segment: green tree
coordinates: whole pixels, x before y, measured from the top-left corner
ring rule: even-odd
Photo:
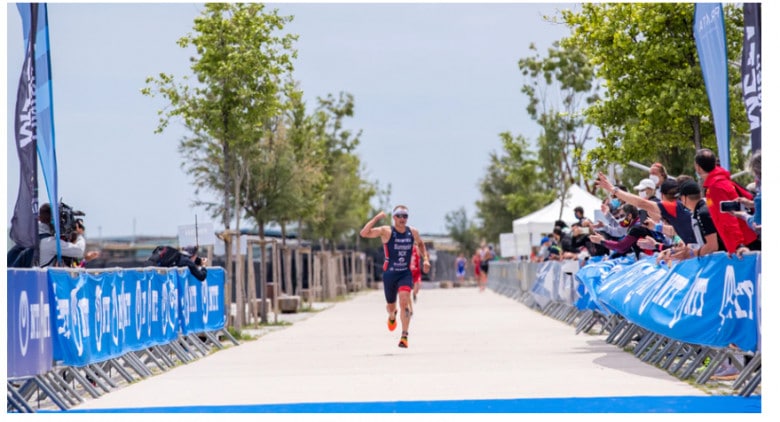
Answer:
[[[449,213],[445,216],[445,227],[449,235],[454,241],[458,243],[458,251],[468,255],[475,250],[479,245],[479,237],[477,231],[477,227],[475,223],[469,219],[465,208],[462,207],[457,210]]]
[[[344,128],[343,119],[354,116],[354,97],[347,93],[341,93],[337,99],[331,94],[324,98],[318,98],[319,105],[315,113],[319,135],[323,138],[325,152],[324,174],[326,174],[319,215],[314,218],[310,218],[307,225],[313,238],[319,239],[323,249],[329,244],[332,248],[353,238],[368,218],[371,209],[370,201],[376,192],[376,186],[364,179],[360,160],[353,152],[359,143],[360,131],[356,134]]]
[[[561,11],[561,19],[572,29],[572,35],[561,42],[562,47],[581,51],[588,56],[603,84],[603,99],[589,108],[586,114],[589,121],[600,130],[599,146],[588,152],[588,162],[600,168],[609,162],[626,163],[630,160],[650,162],[662,161],[671,174],[692,173],[692,157],[696,148],[707,147],[717,150],[711,113],[693,34],[694,3],[583,3],[580,11],[567,10]],[[730,103],[732,142],[731,155],[733,168],[742,168],[745,158],[744,149],[747,142],[748,122],[741,101],[741,86],[738,66],[742,40],[742,9],[732,4],[723,7],[727,40],[726,44],[729,63]]]
[[[538,158],[548,178],[547,182],[551,190],[555,190],[561,198],[570,184],[584,184],[590,192],[595,189],[582,174],[580,169],[585,153],[585,143],[590,140],[591,125],[585,122],[584,111],[591,104],[598,100],[598,86],[594,83],[595,73],[586,56],[578,49],[564,48],[557,41],[548,49],[546,57],[542,57],[532,43],[530,49],[535,54],[520,60],[518,64],[525,81],[522,90],[529,100],[527,108],[528,113],[543,129],[538,141]]]
[[[552,201],[556,193],[546,187],[547,177],[525,139],[520,134],[514,139],[508,131],[499,135],[502,139],[504,154],[491,153],[487,174],[480,183],[481,199],[476,202],[478,218],[483,222],[479,234],[490,242],[497,243],[500,233],[512,232],[512,224],[514,220],[534,211]]]
[[[180,84],[172,75],[161,73],[156,77],[147,78],[143,94],[151,96],[160,95],[169,102],[169,106],[159,112],[160,118],[157,132],[162,132],[173,118],[181,118],[193,135],[181,141],[179,148],[186,158],[182,165],[195,180],[196,193],[203,189],[213,191],[222,197],[222,204],[205,204],[215,217],[220,217],[226,229],[230,229],[230,218],[235,215],[237,231],[241,217],[240,193],[252,165],[245,159],[253,156],[259,140],[264,137],[268,121],[282,112],[279,92],[283,89],[285,75],[291,74],[296,53],[292,46],[297,37],[291,34],[276,36],[292,18],[279,16],[276,10],[266,13],[263,4],[257,3],[248,4],[208,3],[194,23],[194,34],[188,34],[177,41],[182,48],[195,47],[196,55],[191,59],[194,82],[185,76]]]

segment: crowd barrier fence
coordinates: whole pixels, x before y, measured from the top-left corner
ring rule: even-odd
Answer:
[[[741,259],[719,252],[701,258],[675,262],[670,267],[663,263],[657,264],[655,257],[606,259],[595,257],[586,261],[572,260],[537,262],[523,261],[491,261],[488,276],[488,288],[521,302],[545,315],[575,327],[575,333],[606,334],[606,342],[630,351],[644,362],[655,365],[684,380],[693,379],[700,385],[710,381],[721,363],[728,361],[741,371],[731,385],[733,392],[743,396],[754,394],[761,382],[761,294],[761,253],[747,253]]]
[[[134,269],[121,268],[98,270],[54,268],[46,269],[8,269],[7,295],[8,299],[7,324],[8,341],[7,412],[34,412],[38,409],[52,407],[66,410],[84,401],[84,396],[98,397],[119,387],[121,380],[131,383],[207,355],[213,350],[224,348],[223,341],[239,342],[225,329],[226,317],[224,305],[225,271],[219,267],[209,267],[206,280],[202,282],[194,278],[186,268],[160,268],[149,267]]]

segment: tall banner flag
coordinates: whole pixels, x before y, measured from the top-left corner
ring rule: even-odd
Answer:
[[[35,77],[34,68],[35,64],[34,47],[37,29],[36,21],[32,21],[25,31],[25,57],[19,82],[15,113],[15,140],[20,166],[20,184],[13,216],[11,222],[10,236],[15,244],[23,248],[30,248],[37,247],[37,182],[36,125],[35,94]],[[37,10],[38,4],[33,4],[26,7]]]
[[[725,25],[721,3],[696,3],[695,8],[693,30],[700,62],[713,117],[718,149],[718,155],[721,167],[730,171],[730,150],[728,82]]]
[[[35,136],[37,149],[51,207],[56,239],[60,240],[59,208],[57,182],[57,169],[53,113],[53,103],[49,43],[47,3],[18,3],[17,7],[20,13],[23,25],[25,45],[32,45],[33,63],[34,96],[36,129]],[[61,248],[58,240],[57,245],[58,262],[61,260]]]
[[[761,60],[761,3],[743,3],[743,10],[744,28],[743,49],[741,67],[743,97],[750,126],[751,134],[751,150],[754,152],[761,149],[761,119],[762,109],[761,92],[762,88],[761,71],[762,67]]]

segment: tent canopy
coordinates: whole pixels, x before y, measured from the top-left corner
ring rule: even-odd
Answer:
[[[566,198],[563,204],[563,210],[561,214],[561,198],[532,213],[513,221],[513,231],[518,255],[530,255],[532,245],[538,246],[543,236],[553,232],[555,221],[561,219],[570,225],[575,221],[574,210],[578,205],[582,207],[586,218],[594,221],[594,210],[600,209],[602,200],[576,185],[570,185]]]

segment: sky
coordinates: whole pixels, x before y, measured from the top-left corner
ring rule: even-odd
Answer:
[[[295,18],[285,30],[299,35],[294,75],[301,84],[310,111],[319,97],[351,92],[355,100],[355,116],[344,123],[348,129],[362,132],[357,153],[363,164],[365,178],[391,188],[390,203],[408,205],[411,224],[424,233],[446,233],[445,215],[464,207],[469,217],[476,217],[476,201],[480,198],[479,183],[486,173],[490,152],[502,150],[498,134],[505,131],[535,139],[538,129],[525,112],[526,100],[520,91],[523,80],[516,62],[530,54],[529,45],[534,43],[543,50],[568,33],[567,27],[544,22],[543,16],[574,4],[531,3],[475,4],[269,3],[268,7]],[[192,30],[193,19],[202,12],[202,5],[193,3],[49,3],[49,14],[56,150],[58,165],[58,189],[63,202],[84,212],[88,236],[176,235],[178,226],[209,222],[221,226],[202,209],[194,208],[195,192],[191,179],[182,170],[177,144],[187,132],[178,120],[162,134],[154,134],[163,100],[140,95],[146,78],[164,71],[179,77],[190,75],[189,58],[193,51],[179,48],[175,41]],[[14,4],[7,4],[7,140],[13,140],[13,112],[24,47],[21,20]],[[12,215],[19,184],[18,161],[13,141],[7,143],[7,225]],[[48,202],[42,177],[39,182],[41,203]]]

